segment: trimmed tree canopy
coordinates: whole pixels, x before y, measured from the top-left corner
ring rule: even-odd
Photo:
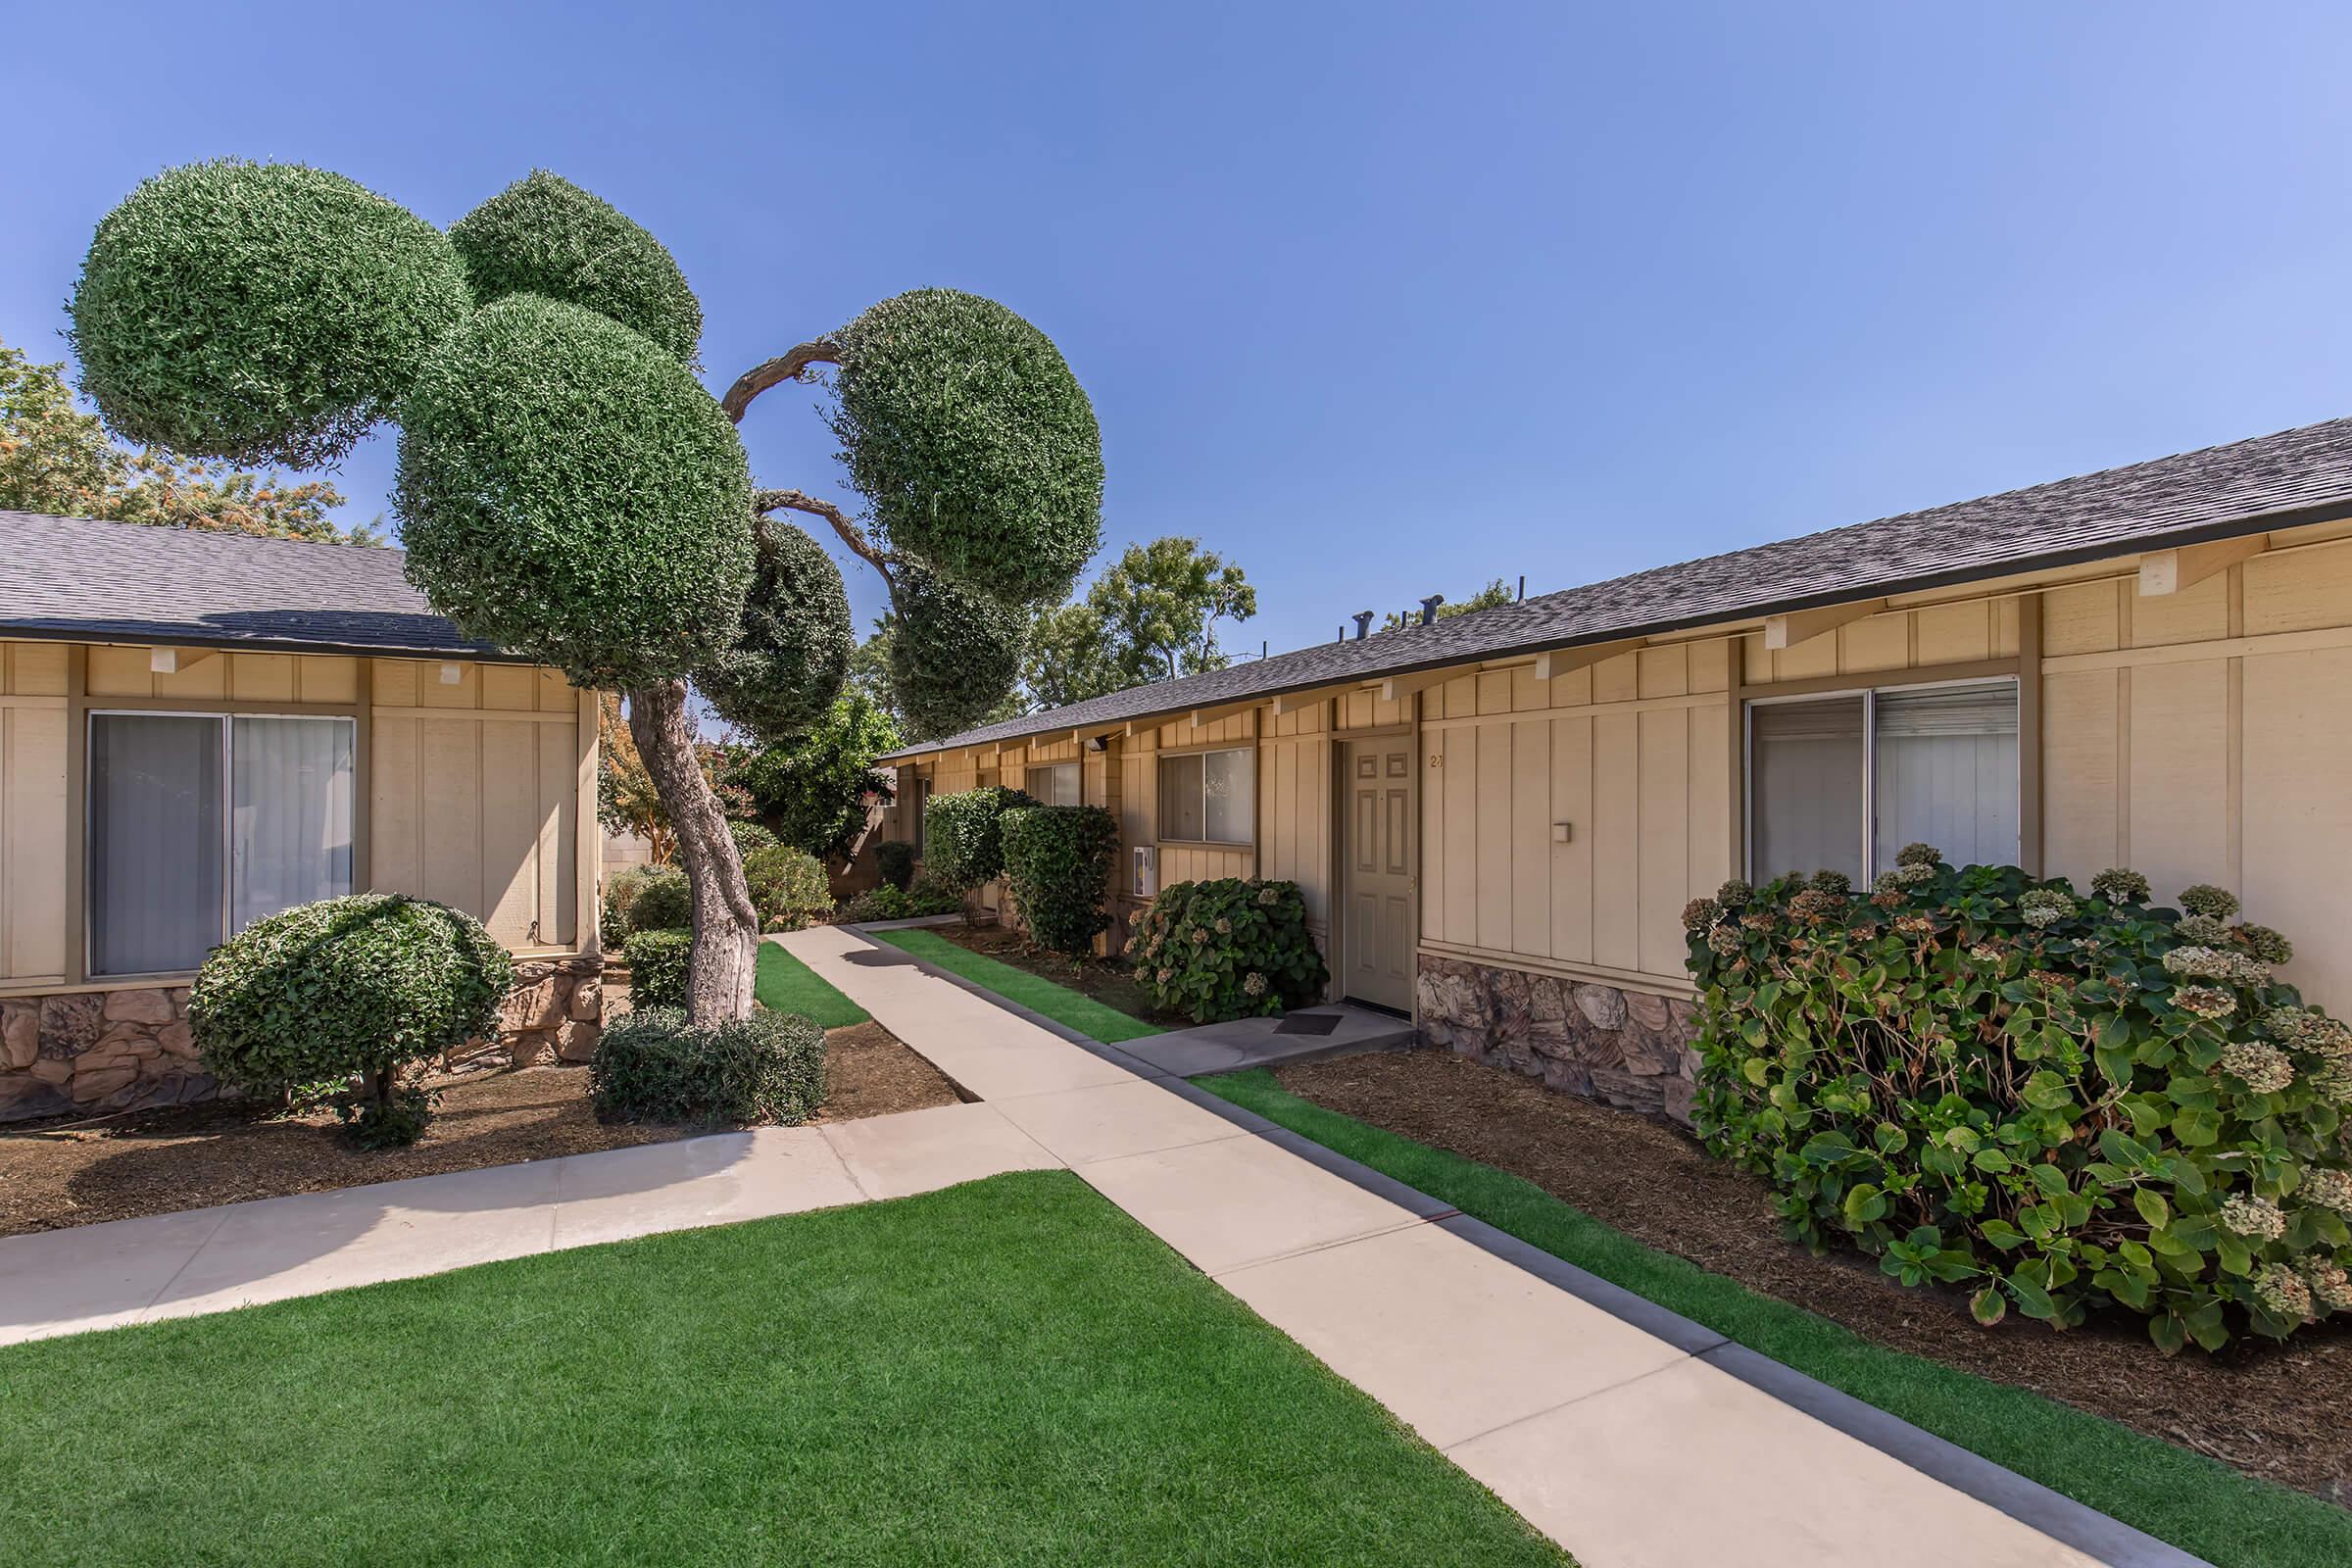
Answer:
[[[1023,318],[994,301],[950,289],[909,292],[876,304],[843,329],[833,426],[853,484],[870,501],[875,526],[891,551],[993,598],[1024,604],[1061,598],[1101,542],[1102,466],[1099,429],[1089,399],[1051,341]]]
[[[146,180],[100,223],[71,304],[71,337],[81,363],[83,387],[122,436],[190,456],[310,466],[338,458],[406,393],[435,343],[461,320],[471,304],[462,268],[447,238],[419,218],[341,175],[295,165],[260,165],[223,160],[175,168]]]
[[[960,587],[910,563],[902,563],[893,577],[897,619],[890,645],[890,670],[896,703],[913,738],[930,739],[952,734],[981,722],[1014,685],[1025,646],[1025,618],[1018,610]]]
[[[515,295],[486,307],[439,348],[406,404],[395,494],[412,579],[466,632],[555,665],[581,684],[627,688],[680,676],[717,656],[732,642],[752,573],[754,550],[748,463],[729,419],[684,367],[647,338],[598,314],[534,295]]]
[[[771,743],[801,735],[822,718],[844,685],[855,639],[849,604],[839,566],[816,541],[796,526],[772,519],[756,520],[757,564],[734,645],[695,672],[695,683],[722,718]]]
[[[539,170],[469,212],[448,234],[476,297],[483,305],[515,293],[534,293],[594,311],[640,332],[684,363],[694,362],[702,326],[701,307],[672,255],[654,236],[604,200],[555,174]]]

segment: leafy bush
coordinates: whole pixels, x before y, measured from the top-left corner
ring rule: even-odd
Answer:
[[[758,851],[745,858],[744,869],[749,890],[763,931],[797,931],[821,920],[831,913],[833,906],[827,874],[821,862],[804,851],[789,846],[777,845]]]
[[[1127,955],[1154,1004],[1203,1022],[1276,1013],[1322,1000],[1328,970],[1307,927],[1304,901],[1295,881],[1216,879],[1169,885],[1135,921]]]
[[[630,973],[632,1007],[686,1007],[689,998],[688,979],[692,946],[691,929],[666,928],[637,930],[622,943],[622,955]]]
[[[341,175],[305,167],[220,160],[172,168],[144,181],[99,223],[70,306],[82,384],[118,434],[185,455],[309,467],[337,459],[388,413],[416,378],[435,346],[473,307],[457,252],[432,224]]]
[[[874,759],[900,746],[900,733],[892,719],[861,695],[838,698],[808,732],[789,741],[730,754],[723,776],[725,783],[745,789],[763,818],[776,826],[779,840],[826,859],[844,856],[867,826],[869,791],[889,800],[895,783],[891,775],[874,771]]]
[[[878,871],[884,885],[903,892],[911,885],[916,869],[916,849],[911,843],[901,841],[883,841],[877,844],[875,853]]]
[[[2216,1350],[2242,1327],[2275,1338],[2352,1302],[2352,1179],[2341,1130],[2352,1092],[2352,1028],[2310,1007],[2270,970],[2292,953],[2278,932],[2230,922],[2237,901],[2217,888],[2187,890],[2187,915],[2149,906],[2146,879],[2125,870],[2101,873],[2087,893],[2009,867],[1949,868],[1929,846],[1912,846],[1866,896],[1787,877],[1756,890],[1737,881],[1686,910],[1691,970],[1702,986],[1696,1125],[1712,1151],[1771,1179],[1788,1234],[1816,1249],[1848,1235],[1897,1280],[1969,1286],[1978,1318],[1996,1322],[2009,1305],[2064,1328],[2109,1307],[2146,1316],[2153,1341],[2169,1354],[2189,1341]]]
[[[912,738],[937,739],[984,722],[1015,686],[1026,650],[1030,616],[1023,605],[995,601],[907,561],[895,569],[893,599],[896,620],[887,648],[890,689]]]
[[[755,523],[756,559],[754,576],[733,645],[695,672],[695,683],[722,719],[772,745],[805,735],[824,718],[842,690],[856,639],[846,591],[838,564],[815,539],[788,522],[763,517]]]
[[[605,935],[608,942],[618,943],[637,931],[679,928],[691,926],[691,888],[685,873],[677,867],[664,865],[627,866],[609,875],[605,891]]]
[[[500,1002],[514,980],[513,960],[474,918],[445,906],[400,895],[367,894],[319,901],[256,920],[208,956],[193,985],[187,1013],[205,1068],[226,1084],[269,1093],[328,1080],[357,1080],[357,1090],[338,1103],[362,1143],[412,1143],[430,1109],[417,1091],[401,1086],[405,1071],[474,1037],[496,1033]]]
[[[886,883],[843,902],[836,918],[845,923],[902,919],[959,912],[963,905],[961,896],[941,886],[927,875],[917,876],[905,891]]]
[[[551,172],[536,171],[466,214],[448,232],[477,301],[484,305],[515,293],[535,294],[596,312],[641,333],[683,363],[694,362],[702,326],[701,307],[671,254],[650,233],[601,198]]]
[[[1003,816],[1011,809],[1037,807],[1040,803],[1021,791],[1003,786],[987,786],[932,799],[925,812],[925,870],[943,886],[962,894],[1002,877],[1004,868],[1002,830]]]
[[[605,1029],[590,1064],[590,1092],[597,1114],[606,1121],[645,1121],[701,1125],[797,1124],[805,1121],[823,1100],[826,1043],[823,1031],[806,1016],[757,1009],[751,1017],[704,1029],[694,1027],[678,1007],[637,1007]]]
[[[1117,817],[1101,806],[1039,806],[1010,809],[1002,816],[1001,839],[1008,883],[1020,919],[1041,946],[1075,957],[1089,953],[1094,937],[1111,924],[1105,906],[1108,880],[1115,868],[1119,841]]]
[[[729,818],[726,822],[726,828],[736,848],[739,858],[746,859],[759,851],[774,847],[780,843],[778,836],[762,822],[751,819]]]

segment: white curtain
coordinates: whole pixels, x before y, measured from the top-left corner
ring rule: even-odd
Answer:
[[[89,967],[96,976],[192,971],[223,935],[222,722],[218,716],[96,714],[91,718],[88,794]]]
[[[1253,842],[1253,752],[1239,750],[1207,753],[1204,759],[1205,837],[1212,842],[1242,844]]]
[[[1895,854],[1908,842],[1932,843],[1954,865],[2015,863],[2019,850],[2019,770],[2017,691],[2013,683],[1999,683],[1913,692],[1882,692],[1876,699],[1877,862],[1882,869],[1894,863]]]
[[[1864,881],[1865,805],[1864,699],[1858,695],[1804,702],[1757,704],[1750,708],[1751,751],[1752,867],[1758,882],[1791,871],[1808,874],[1825,869],[1844,872],[1858,884]]]
[[[231,744],[231,929],[294,906],[352,892],[354,723],[346,718],[234,717]]]
[[[1160,764],[1160,819],[1157,836],[1164,840],[1197,841],[1203,837],[1202,801],[1202,763],[1200,754],[1163,759]]]

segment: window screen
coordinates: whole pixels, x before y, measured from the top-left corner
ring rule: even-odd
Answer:
[[[1160,763],[1160,809],[1159,836],[1162,840],[1248,844],[1253,842],[1254,818],[1252,751],[1242,749],[1163,758]]]
[[[1080,804],[1080,763],[1072,762],[1028,767],[1024,787],[1026,792],[1043,804],[1051,806],[1075,806]]]
[[[1759,881],[1791,871],[1838,870],[1864,882],[1865,697],[1855,695],[1801,702],[1756,704],[1750,708],[1752,866]]]
[[[216,716],[96,714],[90,719],[88,854],[89,961],[94,976],[192,971],[221,939],[224,914],[223,751],[220,720]]]
[[[1878,867],[1890,866],[1902,846],[1914,842],[1932,843],[1954,865],[2014,863],[2019,852],[2019,724],[2016,687],[2006,683],[1878,694],[1874,700],[1876,747],[1874,782]]]

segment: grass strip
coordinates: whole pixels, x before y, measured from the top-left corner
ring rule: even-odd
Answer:
[[[2212,1459],[2045,1397],[1877,1345],[1829,1320],[1638,1242],[1519,1177],[1332,1111],[1283,1090],[1271,1071],[1257,1069],[1196,1081],[1222,1097],[1793,1368],[2224,1568],[2339,1568],[2352,1561],[2352,1514],[2309,1494],[2253,1478]],[[2146,1376],[2162,1379],[2166,1364],[2151,1350]]]
[[[1160,1027],[1136,1018],[1071,989],[959,946],[922,927],[866,933],[874,939],[891,945],[1079,1032],[1100,1043],[1108,1044],[1164,1033]]]
[[[828,1030],[870,1021],[870,1014],[780,945],[762,941],[756,959],[755,998],[760,1004],[772,1010],[803,1014]]]

